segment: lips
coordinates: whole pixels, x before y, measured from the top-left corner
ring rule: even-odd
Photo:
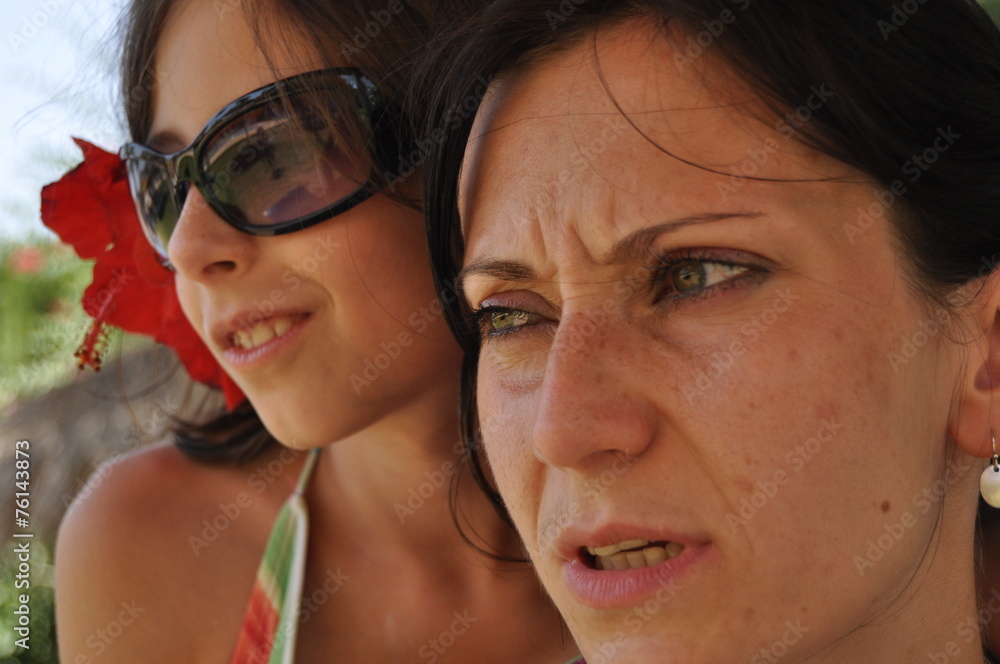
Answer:
[[[715,550],[708,533],[697,531],[677,531],[631,523],[606,523],[598,527],[583,528],[570,526],[560,532],[554,543],[562,578],[569,593],[585,606],[601,610],[627,608],[665,595],[665,588],[678,589],[706,569],[715,558]]]

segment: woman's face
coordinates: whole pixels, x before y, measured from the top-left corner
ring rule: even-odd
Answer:
[[[301,448],[330,443],[444,388],[453,394],[459,352],[441,319],[427,265],[426,243],[420,214],[379,195],[337,217],[301,231],[274,237],[253,237],[226,225],[192,190],[168,247],[181,303],[191,323],[225,369],[248,396],[270,431],[285,444]],[[178,2],[158,45],[150,147],[169,153],[188,145],[214,113],[233,100],[274,80],[322,67],[314,53],[282,43],[272,49],[276,74],[266,62],[238,5],[203,0]]]
[[[794,135],[831,94],[821,80],[788,119],[771,120],[759,102],[715,63],[676,60],[669,40],[633,23],[613,29],[494,85],[479,114],[466,155],[459,197],[466,243],[463,279],[468,304],[479,311],[483,340],[477,388],[483,438],[496,481],[539,574],[590,661],[763,662],[855,653],[854,661],[881,661],[875,642],[921,601],[905,590],[922,563],[944,501],[934,483],[946,474],[946,432],[963,355],[941,330],[952,321],[912,294],[886,220],[873,205],[878,191],[856,172],[797,143]],[[969,517],[977,472],[968,461],[947,485]],[[971,553],[971,531],[963,542],[943,541],[932,558],[954,561],[944,549]],[[800,180],[805,182],[759,182],[728,174]]]

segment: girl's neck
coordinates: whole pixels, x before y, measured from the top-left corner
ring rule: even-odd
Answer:
[[[437,547],[439,564],[447,565],[452,558],[447,551],[466,558],[471,549],[455,524],[449,498],[455,488],[459,516],[467,532],[473,532],[491,546],[516,556],[520,551],[515,533],[498,515],[494,507],[473,480],[465,464],[453,394],[448,392],[448,405],[416,402],[355,435],[324,448],[318,461],[309,495],[319,525],[330,527],[339,533],[361,538],[371,545],[427,551],[427,546]]]

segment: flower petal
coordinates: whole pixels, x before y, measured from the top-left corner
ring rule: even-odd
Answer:
[[[74,139],[84,153],[84,161],[55,183],[46,186],[42,192],[42,221],[83,258],[96,259],[92,282],[84,293],[83,308],[95,320],[77,354],[81,364],[99,368],[106,325],[113,325],[131,333],[149,336],[173,349],[193,379],[223,390],[230,410],[244,400],[245,396],[221,367],[192,327],[180,308],[172,273],[161,265],[142,233],[137,213],[129,191],[124,162],[119,157],[80,139]]]

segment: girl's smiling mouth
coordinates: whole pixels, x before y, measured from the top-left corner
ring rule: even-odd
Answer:
[[[253,318],[243,315],[232,319],[244,324],[237,326],[229,324],[230,331],[224,332],[217,338],[228,366],[234,369],[247,369],[259,364],[269,358],[282,349],[289,347],[312,318],[314,314],[306,312],[288,312],[276,314],[248,325],[248,321],[257,318],[260,314],[255,314]]]
[[[227,349],[233,349],[252,350],[286,334],[298,323],[306,319],[308,314],[274,316],[248,327],[241,328],[226,336]]]

